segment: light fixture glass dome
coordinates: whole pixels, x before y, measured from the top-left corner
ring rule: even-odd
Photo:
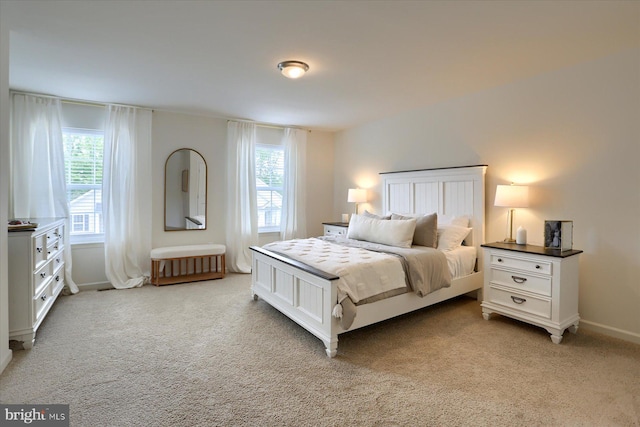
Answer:
[[[296,79],[302,76],[309,70],[309,66],[305,63],[300,61],[285,61],[278,64],[278,69],[280,69],[282,74],[287,78]]]

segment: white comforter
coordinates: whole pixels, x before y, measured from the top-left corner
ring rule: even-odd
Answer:
[[[423,247],[400,248],[368,242],[348,239],[336,236],[324,236],[320,238],[299,239],[266,244],[264,248],[277,252],[323,271],[336,275],[340,278],[337,284],[339,303],[347,296],[356,304],[364,299],[390,291],[408,286],[419,296],[424,296],[436,290],[451,285],[451,276],[444,253],[435,249]]]
[[[316,238],[311,238],[275,242],[265,245],[264,248],[284,255],[326,272],[339,276],[337,285],[338,293],[338,303],[342,302],[347,296],[355,303],[378,294],[407,286],[405,275],[401,261],[398,257],[383,253],[370,251],[365,249],[338,245]]]

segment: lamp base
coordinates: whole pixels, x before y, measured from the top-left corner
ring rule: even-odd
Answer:
[[[516,243],[516,240],[511,238],[506,238],[502,241],[505,243]]]

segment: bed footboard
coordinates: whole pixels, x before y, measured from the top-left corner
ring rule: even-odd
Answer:
[[[338,277],[310,267],[259,247],[251,247],[252,252],[252,282],[251,291],[254,299],[260,297],[321,340],[326,348],[326,352],[329,357],[334,357],[337,352],[338,337],[337,332],[337,320],[331,316],[333,307],[337,301],[337,290],[333,283]]]

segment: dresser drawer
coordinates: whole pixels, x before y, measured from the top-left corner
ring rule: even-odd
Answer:
[[[55,296],[59,293],[64,285],[64,277],[65,271],[64,273],[64,268],[60,268],[58,271],[54,272],[54,276],[51,282],[51,294]]]
[[[42,289],[50,279],[53,273],[53,263],[48,263],[43,266],[33,273],[34,295],[38,295],[42,290]]]
[[[54,254],[53,258],[51,261],[53,268],[54,271],[58,269],[64,262],[64,253],[61,251],[55,254]]]
[[[52,297],[51,290],[48,284],[41,292],[34,297],[34,308],[35,320],[36,322],[42,317],[49,302]]]
[[[47,241],[46,234],[42,234],[33,237],[33,242],[32,246],[33,256],[32,258],[34,263],[31,270],[35,270],[41,266],[47,259]]]
[[[525,273],[492,268],[490,274],[490,282],[495,283],[512,288],[516,290],[523,290],[546,296],[551,296],[551,276],[538,276]]]
[[[62,237],[63,233],[63,226],[59,226],[47,232],[47,240],[49,241],[53,241],[58,239]]]
[[[551,275],[552,273],[552,264],[548,261],[540,261],[532,258],[520,257],[516,255],[505,255],[501,253],[494,253],[491,254],[491,266],[512,268],[514,269],[542,274]]]
[[[549,319],[551,318],[551,300],[522,293],[514,292],[508,289],[504,289],[491,286],[489,294],[489,301],[513,309]]]

